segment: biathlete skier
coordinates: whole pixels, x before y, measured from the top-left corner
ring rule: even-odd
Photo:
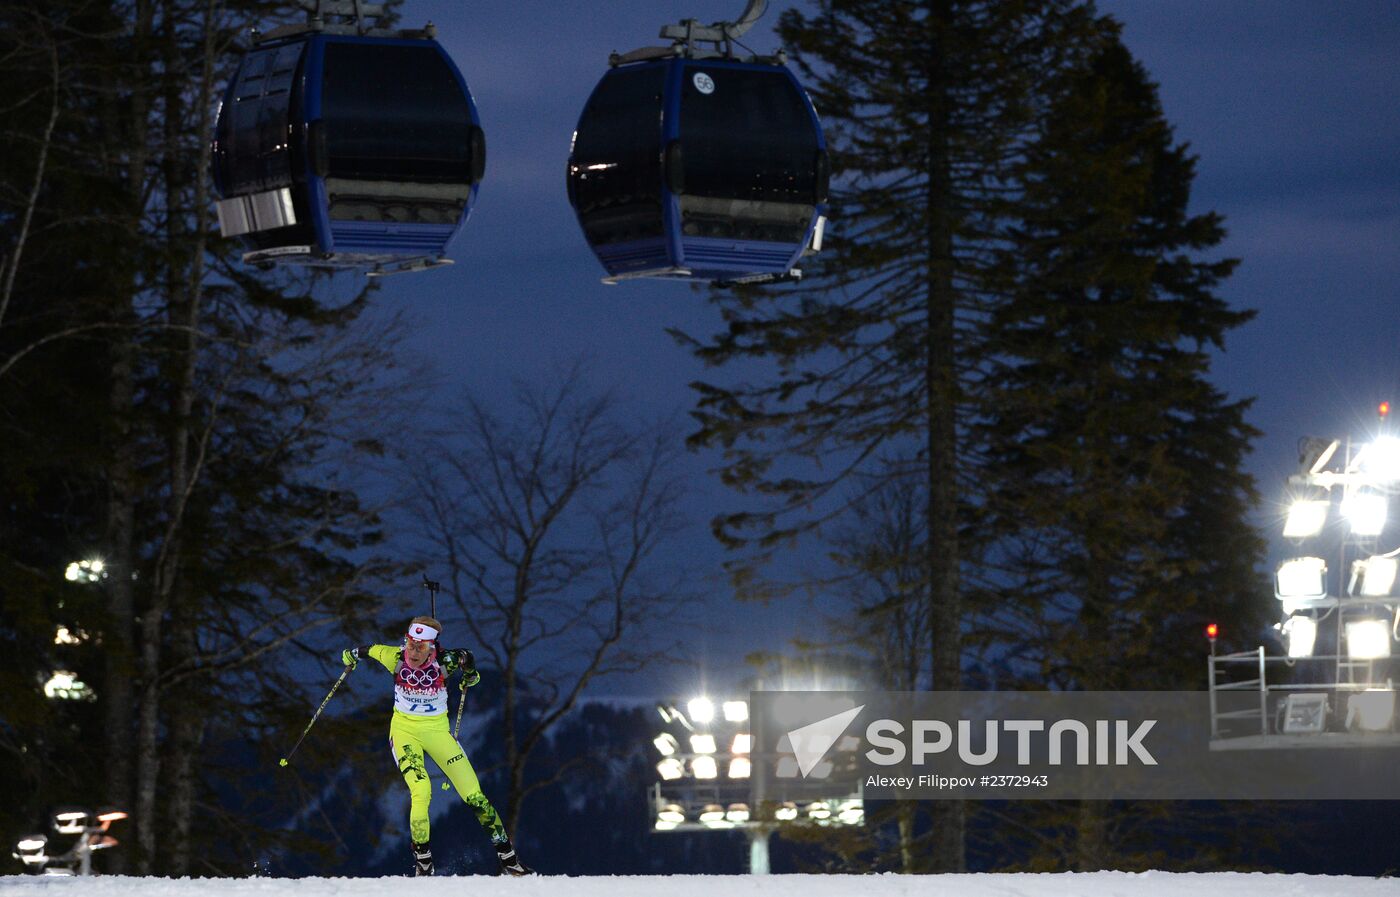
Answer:
[[[476,773],[448,726],[447,678],[460,670],[463,689],[481,681],[471,652],[463,649],[440,650],[438,642],[442,626],[433,616],[417,616],[410,622],[402,647],[377,645],[348,649],[341,654],[344,663],[354,669],[360,659],[373,659],[394,675],[394,707],[390,728],[390,750],[411,794],[409,825],[413,847],[415,875],[432,875],[434,868],[429,842],[429,805],[433,791],[425,763],[425,754],[432,757],[451,782],[491,838],[503,874],[528,875],[532,872],[520,862],[498,815],[481,790]]]

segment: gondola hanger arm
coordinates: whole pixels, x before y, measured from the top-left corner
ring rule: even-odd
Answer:
[[[307,23],[279,26],[264,34],[257,35],[255,41],[262,42],[312,32],[331,34],[418,39],[435,39],[436,28],[430,23],[422,29],[387,29],[371,24],[371,20],[377,20],[386,14],[386,4],[356,0],[296,0],[296,4],[307,13]]]
[[[766,11],[768,0],[748,0],[745,10],[736,21],[701,25],[697,20],[689,19],[662,27],[659,36],[674,41],[670,47],[645,47],[622,54],[612,53],[609,63],[614,66],[626,63],[677,56],[692,58],[736,58],[732,43],[752,28]],[[749,57],[754,61],[783,64],[786,56],[780,51],[772,57]],[[703,49],[696,44],[712,44],[714,49]]]

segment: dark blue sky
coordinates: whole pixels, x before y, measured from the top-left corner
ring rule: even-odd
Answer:
[[[1299,435],[1363,435],[1381,398],[1400,399],[1400,112],[1400,5],[1388,0],[1323,4],[1298,0],[1112,0],[1099,7],[1124,22],[1126,42],[1158,80],[1167,117],[1199,156],[1194,208],[1224,213],[1230,234],[1222,252],[1245,261],[1221,292],[1235,306],[1259,309],[1257,320],[1236,333],[1215,365],[1214,380],[1234,397],[1258,397],[1249,420],[1265,432],[1250,463],[1267,501],[1257,522],[1276,533],[1283,480],[1293,469]],[[463,389],[500,395],[514,378],[539,379],[551,365],[589,355],[599,384],[614,384],[649,413],[684,413],[693,403],[686,383],[702,375],[701,367],[662,331],[670,325],[702,334],[718,329],[718,315],[685,284],[641,282],[606,288],[567,203],[563,175],[571,131],[588,93],[605,70],[608,52],[656,43],[659,26],[691,16],[706,22],[737,16],[743,0],[624,0],[578,7],[538,0],[494,4],[455,0],[408,0],[404,25],[431,20],[472,87],[488,137],[489,163],[478,206],[452,252],[456,266],[386,280],[379,302],[410,313],[413,351],[432,358],[445,376],[444,403]],[[734,605],[719,581],[708,607],[697,609],[704,626],[687,639],[697,663],[723,682],[748,650],[779,648],[813,619],[796,603],[766,608]],[[721,559],[704,525],[726,497],[705,471],[713,458],[689,458],[694,556]],[[784,2],[776,1],[746,42],[758,52],[777,48],[771,29]],[[678,673],[644,689],[687,690],[688,678]]]

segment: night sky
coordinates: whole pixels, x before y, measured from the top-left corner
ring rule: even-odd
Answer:
[[[1303,435],[1364,437],[1375,425],[1375,405],[1386,397],[1400,403],[1400,154],[1400,4],[1387,0],[1325,4],[1295,0],[1114,0],[1099,7],[1124,22],[1126,42],[1159,83],[1167,118],[1199,157],[1193,210],[1221,212],[1230,234],[1220,253],[1244,259],[1221,293],[1234,307],[1258,309],[1258,319],[1235,333],[1215,365],[1213,380],[1235,398],[1258,397],[1248,420],[1265,432],[1250,463],[1265,500],[1256,521],[1271,535],[1279,531],[1284,478],[1296,467],[1296,440]],[[588,356],[597,386],[617,386],[643,415],[684,415],[694,401],[686,383],[705,375],[699,364],[663,332],[673,326],[702,336],[719,329],[718,315],[693,288],[674,282],[639,282],[607,287],[564,195],[564,172],[571,132],[588,94],[605,71],[608,53],[657,44],[659,27],[691,16],[707,22],[738,16],[743,0],[621,0],[582,7],[532,0],[496,4],[445,0],[407,0],[404,26],[433,21],[475,95],[489,143],[487,172],[474,214],[451,251],[453,268],[386,279],[378,300],[386,308],[409,313],[412,354],[432,361],[444,377],[438,404],[448,410],[462,390],[501,395],[516,378],[539,382],[552,367]],[[677,670],[649,683],[619,683],[616,691],[685,694],[701,676],[720,683],[736,681],[746,651],[781,648],[786,637],[815,634],[800,601],[763,608],[736,604],[718,578],[686,641],[698,677]],[[687,459],[693,532],[683,551],[715,568],[723,554],[707,533],[707,518],[727,506],[724,490],[704,472],[717,459],[695,454]],[[777,0],[744,42],[758,53],[779,46],[771,30],[784,3]],[[1271,559],[1286,551],[1275,538]]]

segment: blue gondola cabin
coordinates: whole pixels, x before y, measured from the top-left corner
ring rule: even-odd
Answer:
[[[591,94],[576,129],[567,174],[570,199],[587,241],[612,281],[640,277],[666,277],[727,282],[763,281],[794,277],[803,251],[819,249],[830,173],[819,119],[805,91],[785,65],[762,62],[677,57],[614,66]]]
[[[485,167],[485,144],[477,110],[463,77],[443,48],[435,40],[312,33],[258,45],[245,55],[222,101],[216,127],[212,160],[221,232],[247,242],[245,261],[262,265],[281,264],[360,269],[379,274],[445,264],[448,245],[469,217]]]

